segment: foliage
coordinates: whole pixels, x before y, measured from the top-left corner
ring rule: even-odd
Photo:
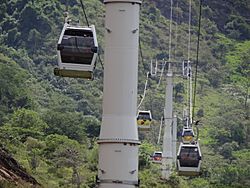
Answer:
[[[31,103],[30,98],[26,89],[27,84],[26,86],[25,82],[29,75],[28,73],[12,60],[4,55],[0,53],[0,86],[1,84],[0,93],[0,104],[1,108],[0,112],[3,116],[4,114],[13,112],[15,109],[20,108],[27,107],[25,108],[31,107]],[[2,116],[0,119],[0,125],[2,122]]]
[[[228,66],[231,73],[231,79],[238,84],[243,85],[241,86],[250,88],[249,84],[250,74],[250,41],[246,41],[246,42],[236,44],[233,50],[232,50],[226,54],[226,59],[229,65],[230,66]]]
[[[86,25],[79,1],[57,0],[48,1],[30,0],[3,0],[0,6],[0,139],[1,145],[7,148],[34,177],[45,187],[94,187],[98,160],[98,147],[96,141],[99,135],[101,123],[103,80],[102,68],[98,62],[95,73],[95,80],[87,81],[80,79],[61,78],[53,76],[53,69],[56,64],[56,44],[63,25],[63,13],[67,8],[73,21]],[[143,141],[139,150],[139,162],[141,187],[248,187],[250,178],[249,153],[250,140],[249,115],[249,74],[250,66],[249,19],[250,6],[247,0],[219,1],[204,1],[200,45],[200,57],[197,82],[197,99],[195,109],[195,113],[202,123],[200,127],[200,142],[203,155],[202,176],[195,178],[183,178],[174,174],[167,182],[160,180],[160,165],[150,163],[150,155],[156,150],[160,150],[160,146],[156,145],[160,121],[163,114],[165,95],[165,80],[163,76],[158,88],[159,77],[149,78],[147,94],[141,107],[152,111],[154,128],[148,133],[141,133],[140,137]],[[170,0],[146,0],[142,2],[140,17],[140,30],[141,48],[144,60],[139,59],[139,74],[138,95],[143,92],[146,72],[150,71],[149,59],[168,59]],[[188,0],[178,1],[178,9],[175,1],[173,12],[172,55],[173,61],[179,62],[187,58],[188,32]],[[96,25],[101,58],[103,58],[104,40],[104,7],[101,1],[91,0],[84,1],[88,18],[91,23]],[[197,26],[199,1],[192,1],[191,50],[190,57],[192,61],[196,58]],[[186,87],[182,80],[176,77],[174,88],[175,109],[178,114],[182,114],[182,109],[185,101]],[[0,182],[0,187],[13,186],[5,182]]]
[[[153,153],[155,149],[152,144],[145,142],[140,146],[139,159],[139,169],[142,170],[150,167],[151,165],[151,157],[150,157]]]

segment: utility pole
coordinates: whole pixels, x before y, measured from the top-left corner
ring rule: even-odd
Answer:
[[[98,142],[99,146],[99,159],[97,183],[99,188],[133,188],[139,186],[138,175],[138,152],[139,144],[138,133],[136,121],[137,107],[137,93],[138,71],[138,52],[139,30],[139,12],[141,3],[141,0],[104,0],[106,13],[105,20],[105,39],[104,68],[103,110],[101,130]]]
[[[171,173],[171,169],[173,160],[172,153],[172,129],[173,109],[173,78],[172,80],[173,75],[171,65],[169,61],[168,67],[168,71],[166,77],[167,82],[166,87],[166,97],[165,101],[164,118],[165,126],[164,131],[163,142],[163,146],[162,165],[162,179],[169,179]]]

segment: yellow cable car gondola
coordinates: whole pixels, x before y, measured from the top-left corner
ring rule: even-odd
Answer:
[[[139,111],[137,117],[137,124],[139,129],[150,129],[151,124],[152,120],[151,112],[149,111]]]
[[[185,143],[190,143],[194,141],[194,133],[192,128],[183,128],[182,135],[182,142]]]
[[[188,176],[196,176],[200,175],[201,159],[201,153],[200,148],[198,143],[191,144],[187,144],[181,143],[179,147],[178,153],[177,156],[177,170],[179,175]]]
[[[93,71],[95,67],[95,64],[97,56],[98,46],[95,28],[94,24],[89,27],[77,26],[73,26],[67,23],[65,23],[58,42],[57,49],[58,63],[58,67],[54,69],[54,74],[58,76],[67,77],[81,78],[92,79],[93,77]]]

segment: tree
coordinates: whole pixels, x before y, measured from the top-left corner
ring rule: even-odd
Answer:
[[[183,100],[183,97],[180,95],[178,94],[183,94],[184,92],[184,88],[183,83],[180,82],[178,83],[174,86],[175,96],[174,94],[175,101],[179,102],[180,104]]]
[[[42,44],[42,39],[43,39],[41,34],[35,29],[33,29],[29,31],[29,33],[27,41],[28,43],[27,42],[27,47],[29,47],[31,53],[32,51],[33,53],[36,52],[37,49],[41,49],[40,48]]]
[[[250,82],[250,41],[245,41],[247,42],[237,43],[234,47],[234,49],[233,49],[226,54],[226,56],[227,66],[230,71],[230,80],[234,83],[234,87],[237,89],[237,93],[240,93],[241,96],[243,96],[244,102],[243,101],[246,111],[246,117],[248,118],[247,110],[248,108],[248,104],[247,104],[249,92]]]
[[[15,111],[10,120],[3,125],[4,126],[0,127],[2,136],[11,140],[16,139],[22,142],[26,142],[27,137],[40,138],[44,135],[44,132],[47,126],[47,125],[40,117],[37,112],[30,110],[24,109],[20,109],[16,111]]]
[[[32,103],[30,97],[28,93],[27,88],[25,81],[29,78],[30,75],[15,62],[9,58],[4,55],[0,53],[0,105],[2,108],[1,107],[0,111],[4,110],[3,113],[10,113],[17,109],[18,108],[24,108],[31,107]],[[2,123],[2,117],[0,117],[0,123]]]
[[[84,164],[86,156],[86,152],[84,147],[77,142],[77,141],[69,139],[67,136],[55,135],[50,135],[46,137],[45,141],[46,147],[44,151],[45,156],[50,158],[49,159],[53,162],[55,167],[57,168],[61,168],[65,167],[73,169],[72,170],[72,179],[71,177],[72,184],[76,184],[78,188],[79,188],[82,182],[79,172],[79,168]]]
[[[46,130],[47,135],[51,134],[55,134],[64,135],[72,139],[76,140],[82,143],[86,143],[87,142],[86,138],[87,140],[85,129],[83,122],[84,122],[84,117],[81,113],[73,112],[60,112],[48,110],[44,116],[44,120],[48,125],[47,129]]]
[[[98,137],[100,132],[100,121],[96,118],[93,116],[84,116],[83,123],[85,128],[85,132],[87,133],[88,138],[91,138]]]
[[[40,141],[31,137],[27,137],[27,139],[25,143],[27,151],[27,153],[29,164],[32,170],[36,171],[36,169],[39,165],[40,161],[40,156],[42,152],[42,149],[45,147],[43,143]]]
[[[229,19],[225,26],[225,30],[228,34],[231,37],[235,39],[249,39],[250,31],[250,27],[248,23],[246,22],[244,18],[240,16],[232,15]]]
[[[223,144],[220,148],[219,147],[220,153],[224,158],[232,160],[233,159],[232,155],[233,157],[233,151],[237,149],[239,147],[237,143],[235,142],[231,142],[233,143],[227,143]]]
[[[139,169],[142,170],[149,167],[151,163],[150,161],[150,157],[153,153],[155,149],[150,143],[145,142],[143,143],[142,143],[139,149]]]

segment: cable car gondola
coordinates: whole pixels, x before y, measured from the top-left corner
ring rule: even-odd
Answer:
[[[95,67],[95,64],[97,56],[98,46],[95,28],[94,24],[89,27],[77,26],[73,26],[67,23],[65,23],[59,39],[58,41],[57,48],[58,64],[58,68],[54,68],[54,74],[58,76],[67,77],[79,78],[92,79],[93,77],[93,71]]]
[[[191,70],[190,61],[188,60],[184,60],[182,63],[182,65],[183,77],[187,79],[189,77],[190,77]]]
[[[150,129],[150,127],[152,120],[151,112],[149,111],[139,111],[137,117],[137,124],[139,129]]]
[[[153,163],[161,163],[162,161],[162,152],[160,151],[155,151],[153,154],[152,159]]]
[[[179,175],[188,176],[197,176],[200,174],[201,160],[201,152],[198,143],[192,144],[187,144],[181,143],[179,147],[178,153],[177,156],[177,167],[178,173]]]
[[[182,138],[182,142],[185,143],[190,143],[194,141],[194,136],[193,129],[191,128],[184,128],[182,132],[182,136],[181,134]]]

